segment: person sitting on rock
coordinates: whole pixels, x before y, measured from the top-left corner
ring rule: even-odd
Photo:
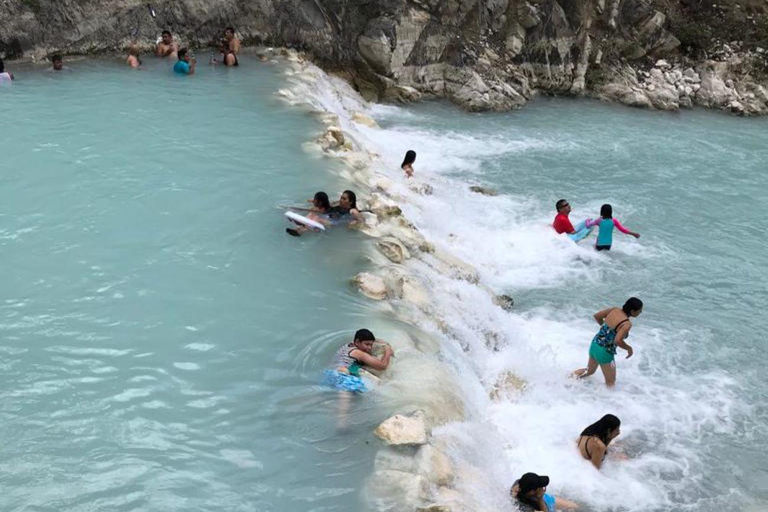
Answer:
[[[539,512],[554,512],[558,508],[566,510],[578,510],[579,504],[546,493],[546,489],[549,484],[550,480],[548,476],[540,476],[534,473],[526,473],[519,480],[515,481],[510,490],[510,495],[520,505],[522,510],[529,511],[533,510]]]
[[[0,57],[0,85],[6,84],[10,84],[13,79],[14,81],[14,76],[10,72],[6,72],[5,69],[3,60]]]
[[[413,164],[416,158],[416,152],[413,150],[408,150],[405,155],[401,168],[405,173],[408,178],[412,178],[414,173]]]
[[[156,55],[160,57],[172,57],[178,52],[179,48],[178,43],[175,42],[173,36],[170,31],[164,30],[161,35],[161,41],[157,45],[156,51]]]

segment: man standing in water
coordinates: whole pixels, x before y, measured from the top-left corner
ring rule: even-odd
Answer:
[[[557,201],[556,206],[557,213],[553,223],[553,227],[558,234],[571,234],[575,233],[575,229],[569,219],[569,215],[571,211],[571,207],[566,199],[561,199]]]
[[[160,57],[167,57],[172,56],[177,53],[179,49],[177,43],[173,40],[173,36],[169,30],[163,30],[161,37],[161,41],[157,44],[156,55]]]
[[[223,57],[223,63],[227,66],[237,66],[239,65],[237,57],[241,47],[240,41],[235,36],[234,28],[230,27],[227,27],[224,32],[225,42],[224,40]]]
[[[187,48],[183,48],[178,51],[178,60],[173,67],[173,71],[176,73],[188,75],[194,74],[195,69],[196,65],[196,59],[192,58],[190,59]]]

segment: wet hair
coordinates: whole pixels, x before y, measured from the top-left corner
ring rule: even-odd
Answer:
[[[138,46],[134,44],[135,45],[131,45],[128,49],[128,54],[137,57],[140,55],[140,50]]]
[[[416,152],[413,150],[408,150],[405,155],[403,162],[401,165],[401,169],[402,168],[407,165],[413,164],[415,162],[416,156]]]
[[[187,48],[183,48],[178,50],[177,55],[178,60],[181,61],[186,56],[188,52]]]
[[[630,297],[625,303],[622,307],[623,312],[629,317],[632,311],[640,311],[643,307],[643,302],[639,299],[635,297]]]
[[[51,62],[55,62],[59,61],[60,62],[64,60],[60,54],[56,54],[51,57]]]
[[[561,208],[563,208],[564,205],[568,203],[569,202],[565,199],[561,199],[556,202],[556,210],[559,212]]]
[[[165,35],[172,36],[172,33],[168,30],[163,30],[161,34],[163,36]]]
[[[604,219],[612,219],[612,206],[609,204],[602,204],[600,212],[600,216]]]
[[[355,333],[354,338],[354,342],[361,341],[375,341],[375,337],[371,331],[367,329],[360,329]]]
[[[350,209],[357,209],[356,199],[356,195],[353,191],[349,190],[345,190],[342,195],[346,194],[348,197],[350,201]]]
[[[0,73],[3,73],[4,71],[4,63],[1,57],[0,60]]]
[[[316,204],[315,205],[327,210],[331,208],[330,201],[327,193],[320,191],[315,194],[312,202]]]
[[[597,437],[607,446],[610,442],[610,432],[620,427],[621,422],[620,422],[619,418],[611,414],[606,414],[598,421],[590,425],[582,431],[580,435],[590,437],[592,436]]]
[[[233,27],[226,27],[225,30],[225,32],[231,32],[234,36],[235,31]]]

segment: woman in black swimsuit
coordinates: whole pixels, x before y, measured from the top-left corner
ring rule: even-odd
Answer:
[[[619,418],[608,413],[599,420],[586,428],[580,435],[577,445],[581,454],[585,459],[589,460],[599,470],[607,453],[609,443],[620,434],[620,422]]]

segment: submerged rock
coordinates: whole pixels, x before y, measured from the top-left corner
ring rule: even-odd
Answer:
[[[488,196],[497,196],[498,192],[494,189],[481,186],[469,186],[469,190],[473,192]]]
[[[360,112],[355,112],[352,117],[352,120],[357,123],[370,127],[377,128],[379,127],[375,120],[367,115]]]
[[[368,480],[365,493],[366,499],[372,502],[369,506],[370,510],[389,511],[414,510],[418,504],[423,503],[425,498],[429,493],[429,483],[423,476],[408,472],[393,470],[381,470],[373,473]]]
[[[374,431],[375,435],[390,445],[424,445],[427,441],[427,428],[423,411],[418,411],[410,415],[396,415],[389,418],[380,424]]]
[[[526,389],[528,384],[529,383],[515,374],[511,371],[507,371],[500,375],[490,392],[489,395],[492,400],[499,400],[503,398],[518,394]]]
[[[432,484],[440,486],[447,486],[452,484],[455,476],[453,465],[449,457],[441,450],[429,444],[425,444],[420,449],[416,456],[417,473],[424,475]]]
[[[514,300],[511,296],[504,294],[498,295],[493,298],[493,302],[504,310],[507,311],[511,311],[514,305]]]
[[[410,257],[410,254],[405,246],[398,240],[392,237],[387,237],[376,242],[376,246],[379,251],[391,261],[395,263],[403,263],[404,260]]]
[[[354,277],[353,281],[361,293],[370,298],[377,300],[383,300],[387,298],[387,290],[385,282],[383,278],[366,272],[361,272]]]

